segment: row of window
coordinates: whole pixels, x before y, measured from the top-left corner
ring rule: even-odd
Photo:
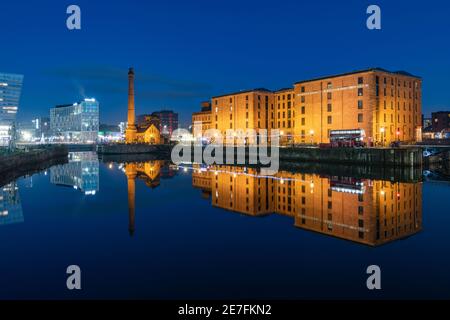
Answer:
[[[364,117],[362,113],[358,113],[360,114],[357,114],[357,119],[358,123],[363,123],[364,121]],[[327,124],[331,124],[333,123],[332,116],[327,116]],[[306,125],[306,118],[301,118],[301,125],[304,126]]]
[[[285,95],[278,95],[278,101],[282,100],[286,100],[287,97],[287,100],[291,100],[291,97],[293,97],[293,95],[289,94]]]
[[[403,123],[412,123],[412,118],[410,114],[408,117],[408,122],[406,116],[407,115],[403,115]],[[383,114],[384,123],[388,123],[388,121],[387,114]],[[394,123],[394,116],[392,113],[390,116],[390,123]],[[402,123],[401,120],[401,116],[399,115],[397,115],[397,123]]]

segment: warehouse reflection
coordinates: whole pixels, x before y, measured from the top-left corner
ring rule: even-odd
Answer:
[[[265,216],[273,213],[291,217],[296,227],[372,246],[376,246],[412,235],[420,231],[422,227],[422,182],[395,182],[309,174],[282,172],[273,177],[260,177],[257,170],[238,167],[222,166],[203,168],[194,166],[192,176],[193,186],[202,190],[203,197],[211,198],[212,206],[251,216]]]

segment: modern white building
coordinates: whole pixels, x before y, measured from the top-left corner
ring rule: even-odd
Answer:
[[[99,122],[99,103],[94,99],[84,99],[83,101],[73,104],[56,106],[55,108],[50,109],[50,129],[56,141],[71,143],[94,143],[98,140]]]
[[[11,138],[13,124],[14,124],[16,120],[16,116],[19,108],[19,104],[23,81],[23,75],[14,74],[0,73],[0,146],[7,146]]]

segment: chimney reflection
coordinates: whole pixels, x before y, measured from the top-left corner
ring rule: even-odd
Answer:
[[[133,236],[135,232],[135,216],[136,186],[136,179],[143,180],[148,187],[152,189],[159,186],[161,178],[169,177],[169,178],[174,176],[174,172],[166,161],[155,160],[143,163],[128,163],[124,165],[124,171],[127,178],[128,200],[129,229],[130,236]]]
[[[296,227],[372,246],[376,246],[412,235],[420,231],[422,227],[422,183],[412,182],[395,182],[297,173],[281,172],[272,177],[260,177],[256,169],[224,166],[213,166],[206,170],[195,166],[192,177],[193,186],[200,189],[211,198],[213,206],[251,216],[264,216],[274,213],[291,217]]]
[[[128,200],[129,225],[129,232],[130,236],[133,236],[135,231],[135,181],[137,173],[136,166],[136,164],[127,164],[125,167],[125,173],[127,177]]]

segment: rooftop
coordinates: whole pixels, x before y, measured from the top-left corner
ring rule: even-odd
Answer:
[[[152,114],[176,114],[173,110],[163,109],[161,110],[152,112]]]
[[[56,108],[60,108],[71,107],[75,104],[65,104],[63,105],[58,105],[54,107]]]
[[[153,126],[154,128],[158,130],[156,126],[152,123],[149,124],[140,126],[137,127],[137,131],[138,133],[142,133],[146,132],[149,128]]]
[[[282,88],[273,92],[275,93],[279,93],[288,91],[292,91],[295,89],[293,88]]]
[[[62,108],[74,106],[81,104],[84,102],[95,102],[97,101],[93,98],[87,98],[83,100],[75,103],[70,104],[66,104],[60,105],[55,106],[55,108]]]
[[[375,68],[371,68],[360,70],[344,73],[331,75],[315,78],[299,81],[294,84],[296,84],[321,80],[338,77],[356,74],[360,73],[373,72],[383,72],[398,75],[413,77],[420,79],[422,78],[414,75],[404,71],[390,71],[382,68],[376,67]]]
[[[431,113],[433,114],[431,115],[436,114],[450,114],[450,111],[436,111]]]
[[[232,95],[236,95],[241,94],[253,92],[267,92],[272,93],[272,91],[268,89],[264,88],[254,88],[256,89],[245,90],[234,92],[226,94],[215,96],[211,97],[214,99],[214,98],[218,98]]]
[[[362,73],[373,72],[383,72],[397,75],[401,75],[421,79],[421,77],[412,74],[405,71],[389,71],[389,70],[377,67],[373,67],[375,68],[370,68],[343,73],[325,76],[299,81],[294,84],[316,81],[350,75]],[[211,97],[214,98],[219,98],[228,96],[248,93],[253,92],[263,92],[276,93],[293,90],[293,88],[284,88],[274,91],[264,88],[254,88],[256,89],[244,90]]]

